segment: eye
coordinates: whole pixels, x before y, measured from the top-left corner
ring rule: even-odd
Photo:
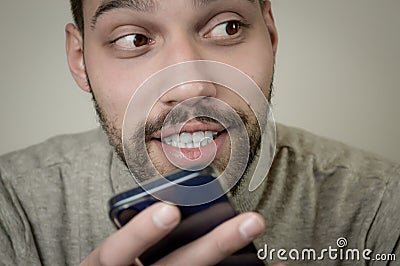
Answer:
[[[238,34],[241,28],[241,22],[239,21],[231,20],[233,21],[228,21],[220,24],[213,28],[206,36],[207,37],[227,37],[232,36]]]
[[[133,49],[141,47],[147,45],[151,43],[151,39],[148,37],[142,34],[132,34],[120,38],[113,42],[117,45],[125,49]]]

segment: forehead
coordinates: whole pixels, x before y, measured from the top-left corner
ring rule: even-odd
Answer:
[[[85,15],[93,15],[102,11],[105,11],[109,9],[122,8],[128,8],[143,12],[152,12],[156,11],[158,7],[161,2],[165,2],[167,0],[82,0],[84,9],[86,10]],[[218,2],[227,4],[230,1],[236,1],[234,0],[185,0],[181,1],[177,0],[170,1],[172,5],[176,4],[178,6],[180,2],[190,3],[194,8],[199,8],[213,4]],[[253,3],[253,4],[260,0],[235,0],[238,1],[243,1]]]
[[[162,1],[166,1],[164,0],[115,0],[81,0],[85,3],[91,3],[91,5],[98,6],[109,3],[110,2],[118,2],[123,3],[129,5],[134,5],[139,7],[144,6],[144,7],[149,6],[156,6],[158,2]],[[207,5],[211,3],[220,1],[222,0],[184,0],[187,2],[191,2],[194,6],[198,6]],[[243,1],[255,2],[259,0],[257,0],[245,0]],[[174,1],[178,2],[177,0]]]
[[[261,0],[81,0],[85,3],[83,9],[85,25],[90,25],[90,29],[94,29],[98,19],[104,14],[119,9],[129,9],[138,12],[151,14],[163,9],[167,8],[167,9],[171,8],[177,10],[181,10],[188,7],[194,9],[200,9],[204,7],[212,8],[218,6],[222,6],[227,7],[235,3],[240,4],[254,5]],[[259,4],[255,5],[259,8]]]

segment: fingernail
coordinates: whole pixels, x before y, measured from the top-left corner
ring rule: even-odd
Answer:
[[[264,229],[264,225],[263,220],[262,222],[258,216],[252,215],[252,216],[248,218],[240,225],[239,230],[241,234],[244,238],[248,240],[252,240],[259,236],[263,231]]]
[[[154,212],[152,217],[155,224],[160,228],[165,229],[169,228],[173,225],[174,225],[177,220],[179,216],[177,215],[176,211],[173,206],[167,204],[163,204],[165,205],[161,206]]]

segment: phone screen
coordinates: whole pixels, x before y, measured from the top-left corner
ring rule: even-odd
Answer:
[[[140,259],[144,265],[152,264],[176,249],[189,243],[206,234],[222,223],[236,215],[236,213],[227,196],[223,193],[222,188],[216,181],[213,190],[220,190],[222,196],[207,203],[194,206],[178,206],[181,212],[181,222],[172,232],[140,256]],[[162,179],[157,179],[150,182],[141,187],[136,188],[113,197],[109,202],[110,208],[110,217],[116,226],[120,228],[141,211],[159,200],[150,195],[145,191],[162,188],[156,192],[168,198],[181,197],[183,195],[174,195],[176,185],[191,186],[197,186],[209,183],[216,178],[215,172],[211,167],[204,170],[195,172],[183,170],[170,175]],[[252,243],[222,261],[217,265],[264,265],[262,261],[257,258],[257,251]],[[193,197],[206,197],[205,193],[200,193],[204,195],[185,195]],[[175,182],[166,184],[165,180]]]

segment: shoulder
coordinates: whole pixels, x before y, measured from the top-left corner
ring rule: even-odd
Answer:
[[[291,159],[295,161],[301,161],[308,160],[308,163],[313,165],[314,170],[322,170],[336,169],[340,168],[351,172],[357,176],[374,177],[379,179],[386,184],[390,178],[394,176],[399,179],[399,174],[400,164],[389,160],[379,155],[356,148],[338,141],[333,140],[313,134],[302,129],[295,128],[277,124],[277,154]]]
[[[301,129],[293,128],[277,124],[277,147],[273,164],[270,170],[268,185],[260,208],[268,210],[266,216],[272,226],[268,236],[274,240],[276,245],[287,236],[293,236],[293,242],[300,246],[306,243],[312,243],[316,240],[310,237],[318,235],[321,243],[334,243],[338,237],[346,237],[349,241],[349,246],[359,247],[360,243],[373,250],[387,252],[393,249],[399,241],[400,229],[400,170],[399,164],[372,153],[358,149],[337,141],[318,136]],[[299,227],[301,232],[299,236]]]
[[[54,137],[42,143],[24,149],[0,156],[0,241],[0,250],[4,251],[4,255],[1,260],[7,261],[14,265],[32,265],[41,264],[42,257],[47,261],[61,261],[64,255],[58,248],[48,249],[53,246],[54,235],[67,236],[63,238],[66,246],[73,246],[69,240],[70,229],[80,225],[81,216],[88,217],[97,211],[86,213],[85,206],[93,206],[88,203],[97,202],[100,206],[104,204],[103,197],[107,197],[109,192],[107,185],[109,166],[112,150],[105,135],[99,128],[88,132]],[[101,211],[101,208],[93,208]],[[43,256],[38,256],[40,252]]]
[[[96,129],[87,132],[57,136],[49,139],[42,143],[17,151],[0,156],[0,176],[4,177],[9,176],[19,176],[38,169],[43,169],[64,164],[72,164],[77,161],[85,159],[87,157],[92,157],[101,154],[105,154],[111,150],[110,146],[108,143],[107,138],[101,129]]]

